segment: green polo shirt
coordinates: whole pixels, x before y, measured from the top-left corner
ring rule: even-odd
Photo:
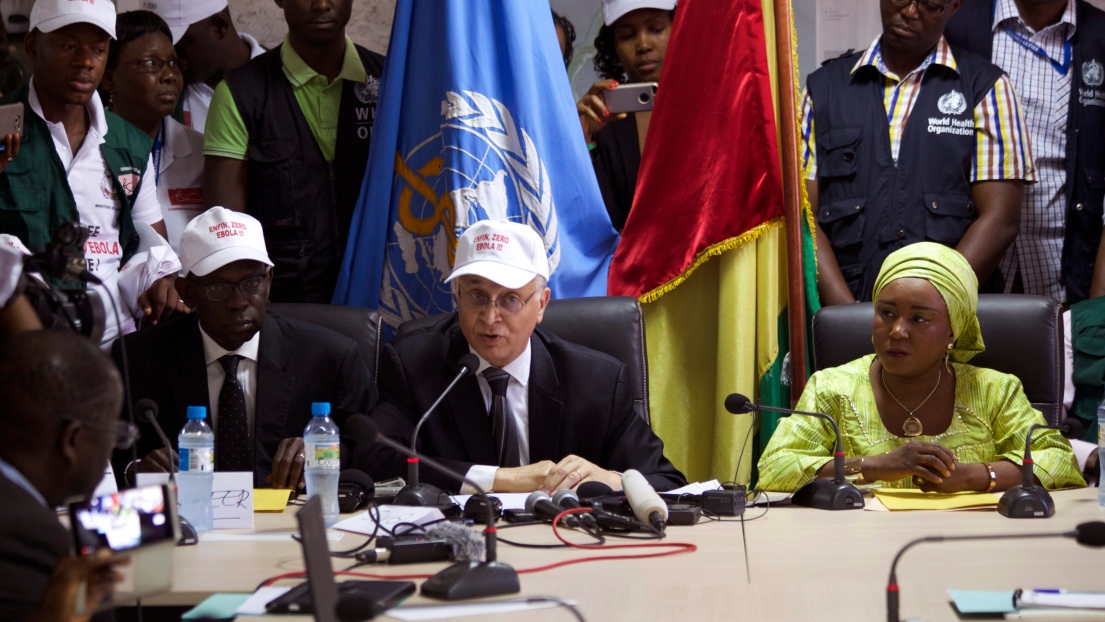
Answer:
[[[326,160],[333,161],[335,154],[339,112],[344,80],[365,83],[366,74],[352,40],[347,36],[342,68],[336,80],[330,83],[306,63],[296,52],[286,36],[280,50],[283,72],[292,87],[295,97]],[[204,138],[204,155],[243,160],[247,159],[249,136],[230,89],[225,80],[218,84],[211,101]]]

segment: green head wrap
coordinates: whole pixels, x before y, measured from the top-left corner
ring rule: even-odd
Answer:
[[[901,248],[888,256],[882,266],[874,287],[873,296],[875,300],[886,285],[898,279],[911,277],[924,279],[935,287],[943,299],[947,307],[954,340],[950,356],[953,361],[964,363],[985,349],[976,313],[978,301],[978,282],[975,273],[964,257],[954,249],[933,242],[920,242]]]

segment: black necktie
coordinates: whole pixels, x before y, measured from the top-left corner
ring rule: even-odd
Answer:
[[[483,374],[492,392],[492,404],[490,413],[493,437],[498,453],[498,467],[521,467],[519,441],[514,422],[506,401],[506,393],[510,375],[500,368],[491,367],[484,370]]]
[[[244,390],[237,376],[238,363],[244,357],[229,354],[218,359],[225,371],[225,379],[218,397],[218,414],[216,436],[216,466],[218,471],[245,471],[250,472],[254,471],[249,431],[249,426],[246,411]]]

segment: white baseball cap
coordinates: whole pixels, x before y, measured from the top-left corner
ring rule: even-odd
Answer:
[[[274,266],[268,256],[261,224],[254,218],[244,213],[216,206],[191,220],[181,235],[179,256],[182,266],[181,274],[203,276],[238,260],[252,260]]]
[[[189,27],[225,9],[228,5],[228,0],[142,0],[140,9],[154,12],[162,18],[170,28],[174,45],[182,38]]]
[[[480,276],[509,289],[519,288],[533,280],[536,276],[549,277],[549,265],[543,240],[531,227],[522,224],[506,221],[480,221],[468,228],[458,241],[454,268],[446,283],[464,275]]]
[[[603,0],[603,8],[604,22],[606,26],[611,26],[622,16],[634,10],[646,8],[666,10],[673,10],[677,4],[677,0]]]
[[[106,32],[112,39],[116,38],[115,24],[116,20],[116,10],[112,0],[37,0],[31,10],[29,20],[29,31],[37,29],[44,33],[48,33],[72,24],[87,23],[97,26]]]

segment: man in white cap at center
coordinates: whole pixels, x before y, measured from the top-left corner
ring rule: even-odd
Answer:
[[[598,481],[620,490],[622,470],[637,469],[660,491],[683,486],[686,480],[663,455],[663,444],[634,409],[625,365],[610,356],[563,340],[537,328],[552,294],[548,288],[549,267],[542,238],[527,225],[509,222],[482,221],[470,226],[458,241],[454,268],[449,278],[458,310],[433,326],[402,335],[382,350],[378,378],[381,400],[370,414],[382,433],[409,445],[417,421],[456,374],[460,357],[470,352],[479,358],[477,373],[462,378],[419,430],[419,450],[454,468],[486,489],[501,492],[551,491],[576,487],[584,481]],[[352,465],[365,470],[377,481],[406,473],[406,458],[378,445],[358,448]],[[472,492],[429,468],[422,471],[423,480],[445,490]]]

